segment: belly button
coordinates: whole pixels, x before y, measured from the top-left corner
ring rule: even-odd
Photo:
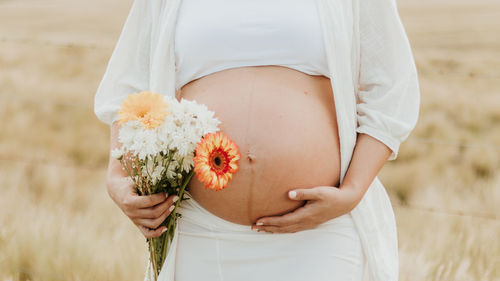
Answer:
[[[249,162],[253,162],[254,160],[254,156],[251,152],[247,152],[247,156],[246,157]]]

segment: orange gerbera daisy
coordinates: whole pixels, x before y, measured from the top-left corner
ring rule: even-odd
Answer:
[[[241,156],[240,156],[237,145],[232,141],[223,133],[219,131],[220,132],[206,134],[198,144],[195,150],[196,154],[194,158],[194,170],[198,179],[205,184],[205,188],[212,189],[217,191],[225,188],[232,176],[238,169],[238,165],[237,163]]]
[[[145,128],[152,129],[161,125],[165,118],[169,113],[167,110],[168,104],[162,97],[161,95],[150,91],[141,91],[143,92],[130,94],[122,103],[119,111],[118,112],[119,117],[118,119],[120,125],[128,121],[133,120],[140,121]]]

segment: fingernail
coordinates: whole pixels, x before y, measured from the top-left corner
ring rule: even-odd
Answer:
[[[296,196],[296,191],[292,191],[294,190],[290,191],[289,192],[289,197],[291,198],[295,198]]]
[[[169,212],[172,212],[175,207],[175,205],[173,205],[169,207]]]
[[[265,223],[261,222],[257,222],[256,225],[259,226],[263,225]]]
[[[162,230],[162,234],[167,231],[167,228],[165,228]]]
[[[170,197],[169,196],[169,195],[166,191],[165,194],[166,198]]]
[[[173,198],[173,202],[176,202],[179,198],[180,197],[176,196]]]

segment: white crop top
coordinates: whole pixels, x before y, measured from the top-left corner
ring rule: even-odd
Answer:
[[[330,78],[320,21],[316,0],[186,0],[182,0],[180,5],[177,17],[175,36],[176,76],[176,90],[191,81],[211,73],[234,67],[264,65],[277,65],[289,67],[311,75],[323,75]]]

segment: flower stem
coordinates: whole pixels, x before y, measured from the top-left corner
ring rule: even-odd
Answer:
[[[182,200],[185,188],[194,174],[194,169],[193,169],[184,180],[179,192],[179,200],[175,203],[175,207],[174,208],[169,216],[169,218],[167,228],[168,231],[165,234],[169,233],[165,241],[166,245],[163,248],[163,252],[162,256],[166,258],[166,254],[168,246],[170,242],[173,238],[174,233],[171,229],[173,223],[175,228],[176,227],[176,223],[175,222],[176,218],[176,214],[177,208]]]
[[[158,278],[158,274],[157,265],[155,257],[155,253],[154,246],[153,238],[148,238],[150,256],[151,262],[153,266],[154,277],[154,281],[156,281]]]

